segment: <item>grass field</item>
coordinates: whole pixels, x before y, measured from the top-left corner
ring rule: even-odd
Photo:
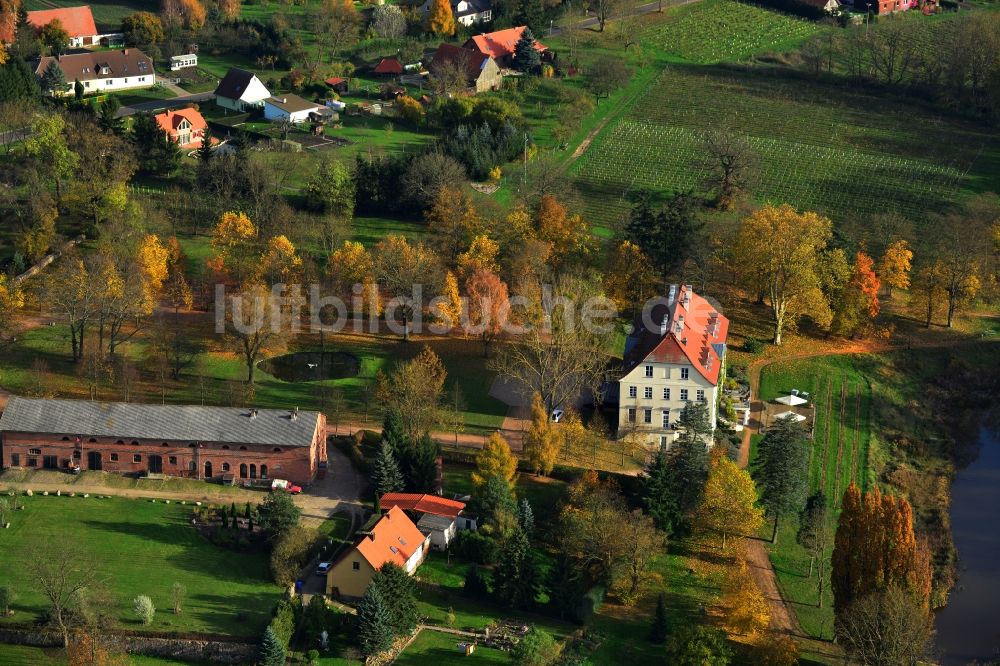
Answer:
[[[4,644],[0,644],[0,662],[5,666],[63,666],[68,662],[62,649],[34,647]],[[170,659],[151,657],[140,655],[129,655],[127,663],[131,666],[197,666],[191,662],[183,662]]]
[[[88,3],[91,8],[97,28],[103,32],[120,32],[122,18],[136,11],[150,11],[155,13],[159,10],[157,4],[142,0],[93,0]],[[30,11],[70,7],[75,7],[81,4],[75,0],[25,0],[23,4],[25,10]]]
[[[189,524],[190,506],[136,499],[39,496],[23,498],[24,510],[9,513],[11,526],[0,535],[0,585],[8,585],[18,594],[13,621],[22,622],[33,620],[46,607],[43,599],[30,580],[25,563],[62,544],[71,544],[101,579],[112,600],[112,612],[124,627],[143,629],[131,613],[131,600],[140,593],[150,596],[159,610],[148,630],[217,633],[258,637],[281,591],[271,583],[266,555],[221,550],[196,533]],[[170,613],[170,587],[178,581],[188,589],[181,614]]]
[[[753,191],[756,198],[814,210],[839,218],[893,211],[918,219],[953,202],[961,191],[995,188],[999,155],[994,135],[970,123],[931,111],[914,113],[913,104],[894,101],[864,92],[767,73],[727,67],[669,67],[622,116],[608,125],[572,169],[584,194],[590,219],[606,224],[618,220],[628,209],[630,195],[643,188],[662,194],[692,189],[699,192],[706,172],[697,160],[703,154],[701,132],[707,127],[724,128],[746,138],[758,156],[758,179]]]
[[[399,666],[472,666],[494,664],[511,664],[511,658],[500,650],[479,646],[472,655],[467,657],[455,647],[463,640],[458,636],[423,629],[418,636],[393,663]]]

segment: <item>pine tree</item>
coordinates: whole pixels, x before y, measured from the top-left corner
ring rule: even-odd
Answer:
[[[146,173],[163,175],[171,173],[176,170],[179,165],[181,156],[178,145],[170,139],[155,119],[152,114],[145,112],[134,115],[130,137],[139,158],[139,169]]]
[[[643,479],[643,501],[648,512],[653,518],[658,528],[672,535],[684,532],[688,527],[688,518],[700,502],[708,473],[708,454],[704,442],[697,436],[681,437],[668,451],[659,451],[648,464]]]
[[[42,76],[41,81],[43,89],[53,94],[65,92],[67,86],[64,72],[59,64],[57,60],[52,60],[47,67]]]
[[[401,458],[402,468],[406,488],[408,492],[437,494],[439,490],[437,476],[437,459],[440,454],[440,446],[428,433],[424,433],[421,439],[409,447],[406,451],[406,455]]]
[[[98,108],[98,123],[101,128],[105,130],[117,133],[121,131],[123,124],[122,119],[116,117],[117,113],[120,108],[121,104],[117,96],[110,95],[103,100]]]
[[[386,442],[391,448],[398,461],[400,452],[407,447],[408,442],[401,416],[398,410],[394,408],[387,409],[384,419],[382,430],[382,441]]]
[[[493,573],[493,594],[501,601],[515,608],[528,609],[533,607],[537,597],[539,582],[539,573],[529,549],[529,542],[523,530],[516,528],[502,547],[500,557]]]
[[[664,600],[664,596],[662,593],[658,595],[656,608],[650,631],[650,641],[656,644],[665,644],[669,629]]]
[[[197,157],[199,161],[199,164],[207,164],[210,160],[212,156],[212,149],[211,132],[209,128],[205,128],[201,144],[197,152]]]
[[[356,626],[358,639],[362,652],[367,658],[385,651],[391,646],[394,639],[393,619],[377,586],[369,585],[361,601],[357,607]]]
[[[384,494],[392,492],[401,492],[404,487],[404,481],[391,447],[384,439],[380,446],[378,454],[374,462],[371,477],[377,498],[381,498]]]
[[[533,512],[531,505],[527,498],[523,498],[519,506],[518,518],[520,527],[530,540],[535,524]]]
[[[541,0],[522,0],[518,11],[514,17],[514,25],[526,25],[527,28],[537,32],[545,30],[545,8]]]
[[[757,449],[758,453],[752,467],[752,474],[760,495],[760,503],[774,519],[771,542],[776,543],[779,518],[800,509],[808,491],[809,450],[805,433],[799,424],[788,418],[777,420],[764,437]]]
[[[580,575],[579,566],[569,556],[561,556],[545,578],[545,584],[549,599],[550,606],[556,609],[560,618],[564,619],[567,613],[577,602],[580,596]]]
[[[391,618],[391,625],[395,635],[408,635],[415,629],[419,618],[416,603],[416,588],[412,579],[400,566],[390,562],[383,565],[372,581],[372,585],[377,587]]]
[[[471,564],[467,569],[463,585],[463,594],[468,597],[473,598],[483,598],[487,596],[488,592],[487,582],[479,565],[475,564]]]
[[[238,516],[236,507],[233,501],[230,508],[231,526],[234,529],[238,527]]]
[[[530,27],[525,27],[519,40],[516,42],[513,60],[514,67],[518,70],[527,73],[533,73],[537,72],[541,65],[541,56],[536,47],[535,39]]]
[[[284,666],[287,658],[287,650],[275,633],[271,626],[265,628],[258,654],[258,661],[261,666]]]
[[[219,511],[221,519],[221,526],[225,529],[229,527],[229,522],[227,509],[223,506]]]
[[[74,96],[76,100],[82,100],[84,96],[84,87],[79,79],[75,79],[74,84]]]

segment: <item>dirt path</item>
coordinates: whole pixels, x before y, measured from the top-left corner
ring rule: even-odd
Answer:
[[[763,541],[759,539],[746,539],[746,553],[750,572],[767,601],[770,609],[772,629],[779,632],[797,635],[802,635],[802,631],[796,618],[781,595],[767,551]]]

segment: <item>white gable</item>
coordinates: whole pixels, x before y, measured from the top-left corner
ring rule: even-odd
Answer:
[[[257,76],[253,76],[248,85],[239,98],[240,101],[251,103],[255,103],[266,99],[272,95]]]

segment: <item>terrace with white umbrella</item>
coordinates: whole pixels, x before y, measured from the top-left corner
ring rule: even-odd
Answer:
[[[811,438],[814,424],[815,410],[808,393],[793,389],[787,394],[777,398],[771,403],[765,404],[762,424],[765,428],[774,424],[776,420],[789,418],[804,425]]]

